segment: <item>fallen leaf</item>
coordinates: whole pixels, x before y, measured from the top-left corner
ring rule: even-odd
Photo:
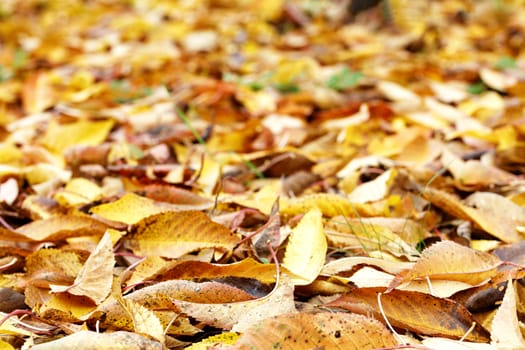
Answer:
[[[395,290],[385,293],[385,288],[358,288],[325,305],[329,307],[338,307],[354,312],[367,315],[373,315],[376,319],[389,322],[392,326],[403,329],[407,329],[417,333],[433,336],[440,336],[459,339],[464,337],[468,340],[478,342],[486,342],[491,334],[477,323],[467,309],[461,305],[448,299],[434,297],[425,293]]]
[[[111,344],[111,349],[134,350],[134,349],[149,350],[159,349],[160,350],[164,348],[160,342],[152,340],[138,334],[123,331],[119,331],[111,333],[99,333],[91,331],[80,331],[56,340],[43,343],[32,346],[32,349],[39,350],[50,350],[59,348],[66,350],[88,350],[107,349],[109,344]]]
[[[301,214],[313,209],[318,209],[324,215],[322,216],[332,217],[340,215],[347,217],[372,216],[374,212],[374,208],[360,203],[353,203],[343,196],[327,193],[320,193],[318,194],[310,194],[295,198],[289,199],[282,198],[281,207],[281,213],[290,216]]]
[[[293,312],[295,311],[295,304],[293,298],[293,285],[288,277],[284,277],[272,292],[263,298],[241,302],[216,304],[190,302],[172,299],[173,303],[180,308],[182,312],[205,323],[222,329],[242,332],[248,328],[253,323],[275,315]]]
[[[113,280],[113,269],[115,264],[115,260],[113,252],[113,246],[110,235],[106,232],[102,237],[94,251],[90,255],[76,278],[72,286],[67,287],[59,286],[51,286],[51,291],[56,293],[66,291],[71,294],[81,296],[85,296],[94,301],[98,306],[110,293]]]
[[[32,241],[54,241],[61,240],[72,237],[87,236],[102,236],[107,228],[105,224],[88,216],[80,215],[59,215],[43,220],[37,220],[22,226],[16,229],[16,233],[21,235]]]
[[[385,198],[398,172],[394,169],[389,169],[375,179],[371,181],[362,184],[355,188],[348,196],[349,200],[354,203],[363,203],[376,201]]]
[[[223,283],[215,282],[204,282],[200,283],[183,280],[170,280],[151,285],[125,295],[124,298],[144,306],[151,310],[169,310],[174,308],[174,304],[173,300],[184,301],[195,303],[202,303],[211,302],[215,304],[240,302],[254,299],[253,296],[236,287],[229,286]],[[108,298],[104,303],[99,306],[96,313],[101,313],[104,317],[103,325],[121,329],[132,330],[132,320],[118,302],[112,298]],[[177,307],[176,311],[181,311]]]
[[[130,233],[123,238],[123,244],[130,249],[137,255],[147,256],[154,255],[172,258],[177,258],[183,255],[200,249],[209,248],[215,248],[220,251],[225,252],[233,249],[239,240],[229,229],[224,226],[211,221],[207,215],[201,212],[195,211],[182,211],[180,212],[164,212],[147,217],[135,224]]]
[[[46,133],[41,140],[43,145],[53,152],[60,153],[64,151],[68,148],[74,145],[97,145],[103,142],[107,137],[115,122],[111,120],[101,121],[95,121],[82,120],[69,124],[59,124],[53,121],[49,126]]]
[[[485,212],[467,206],[462,203],[452,195],[446,192],[428,187],[421,193],[423,197],[428,200],[434,205],[440,208],[446,212],[456,217],[464,220],[471,221],[485,231],[495,237],[500,239],[505,242],[511,243],[521,240],[521,235],[519,235],[514,224],[510,221],[498,220],[493,220],[488,217]]]
[[[91,208],[90,212],[99,216],[105,219],[125,223],[129,225],[137,223],[146,217],[168,211],[174,211],[182,208],[172,204],[161,202],[157,202],[151,199],[140,196],[133,193],[128,193],[114,202],[99,205]]]
[[[481,283],[487,280],[497,272],[497,268],[501,265],[501,261],[493,255],[485,252],[476,251],[458,244],[451,241],[442,241],[434,244],[424,250],[421,256],[415,263],[413,267],[405,273],[401,273],[391,285],[388,290],[393,289],[401,283],[409,281],[428,278],[433,279],[439,279],[464,282],[474,285]]]
[[[205,262],[195,261],[175,261],[168,264],[152,278],[156,278],[162,280],[185,279],[189,280],[195,278],[210,279],[230,277],[251,278],[266,284],[270,284],[276,282],[276,270],[274,264],[266,264],[260,263],[250,257],[237,262],[229,264],[213,264]]]
[[[327,246],[322,220],[322,215],[319,210],[313,209],[306,213],[298,224],[292,231],[289,237],[289,241],[287,245],[283,261],[282,266],[292,273],[293,283],[297,285],[305,285],[311,283],[318,275],[324,264]]]
[[[373,319],[361,315],[353,314],[331,313],[322,312],[314,314],[301,313],[291,314],[285,314],[265,319],[256,323],[244,331],[240,338],[235,344],[235,349],[303,349],[307,348],[316,349],[320,348],[327,349],[371,349],[395,347],[397,342],[393,335],[380,323]]]
[[[131,317],[133,321],[134,329],[137,333],[149,336],[158,341],[164,343],[165,339],[164,330],[162,325],[160,321],[156,316],[154,312],[135,302],[129,299],[123,299],[123,305],[128,313]]]
[[[497,349],[516,349],[525,348],[525,342],[520,327],[520,323],[517,316],[516,302],[517,304],[515,288],[512,280],[509,279],[503,300],[496,313],[492,322],[491,335],[491,344]]]

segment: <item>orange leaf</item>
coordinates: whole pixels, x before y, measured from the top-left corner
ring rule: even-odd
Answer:
[[[252,278],[264,283],[274,283],[276,278],[276,273],[275,266],[271,264],[263,264],[258,262],[251,258],[247,258],[238,262],[227,264],[214,264],[198,261],[176,261],[165,267],[164,272],[159,272],[156,278],[161,280],[180,279],[192,279],[196,278],[205,279],[209,279],[225,277],[231,277]]]
[[[132,229],[132,233],[124,238],[124,242],[125,246],[134,251],[136,254],[146,256],[155,255],[172,258],[177,258],[185,254],[204,248],[216,248],[223,252],[233,249],[239,240],[229,229],[224,226],[214,222],[204,213],[197,211],[184,211],[180,212],[166,212],[150,216],[137,223]]]

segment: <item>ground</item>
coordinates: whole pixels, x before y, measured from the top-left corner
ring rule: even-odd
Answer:
[[[525,56],[525,3],[521,0],[386,0],[368,9],[359,9],[358,1],[272,0],[268,1],[58,0],[25,0],[0,3],[0,349],[133,349],[302,349],[449,348],[461,345],[474,349],[525,349],[522,333],[525,213]]]

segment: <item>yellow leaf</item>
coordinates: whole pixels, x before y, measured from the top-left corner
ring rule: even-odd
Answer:
[[[47,249],[40,249],[28,256],[26,260],[26,269],[29,277],[33,283],[38,283],[39,286],[44,286],[49,283],[72,282],[82,268],[82,261],[80,258],[79,254],[72,251],[66,251],[53,248]]]
[[[387,226],[376,224],[363,218],[340,218],[334,218],[328,221],[325,226],[325,230],[330,246],[362,250],[369,252],[375,250],[383,252],[389,252],[396,256],[417,256],[418,254],[414,244],[411,246],[389,228]]]
[[[176,279],[185,279],[189,280],[197,278],[200,279],[214,279],[230,277],[248,278],[255,279],[265,284],[270,284],[275,282],[276,278],[276,272],[274,264],[263,264],[251,258],[247,258],[237,262],[226,264],[214,264],[201,261],[190,260],[186,261],[173,261],[167,264],[164,259],[153,259],[153,257],[148,257],[144,262],[139,265],[128,283],[136,278],[136,274],[140,275],[155,268],[154,266],[148,267],[155,261],[161,260],[165,263],[156,262],[162,266],[162,270],[158,270],[155,276],[162,277],[163,280]],[[146,267],[141,266],[146,263]]]
[[[103,142],[107,137],[114,124],[114,120],[95,121],[82,120],[68,124],[60,124],[54,121],[52,121],[42,139],[42,144],[50,150],[57,153],[61,153],[66,149],[75,145],[97,145]]]
[[[257,192],[251,191],[245,194],[235,195],[224,195],[220,196],[221,202],[233,202],[251,208],[255,208],[266,214],[270,214],[274,203],[281,193],[282,195],[282,181],[271,179],[261,180],[262,186]],[[279,200],[283,201],[283,197]]]
[[[169,212],[161,213],[147,217],[136,224],[133,228],[131,233],[124,237],[124,245],[130,249],[136,254],[144,256],[151,256],[153,255],[172,258],[177,258],[183,255],[200,249],[209,248],[215,248],[222,252],[230,250],[236,245],[239,240],[229,229],[224,226],[214,222],[204,213],[197,211],[183,211],[181,212]]]
[[[2,340],[0,340],[0,350],[14,350],[15,348],[10,344]]]
[[[67,206],[71,206],[88,203],[98,199],[98,198],[102,196],[103,192],[101,188],[98,185],[91,181],[83,178],[72,178],[66,185],[62,191],[58,192],[54,197],[60,204]]]
[[[86,320],[97,307],[91,303],[89,299],[65,293],[61,293],[59,294],[50,294],[50,298],[41,305],[37,305],[39,314],[41,317],[59,320],[65,322],[77,322],[81,320]],[[47,290],[45,294],[49,294]]]
[[[22,101],[25,113],[33,114],[42,112],[53,105],[56,101],[56,95],[51,84],[50,74],[43,72],[37,72],[37,73],[30,75],[25,82],[22,89]]]
[[[158,202],[132,193],[128,193],[115,202],[104,204],[91,208],[90,212],[109,220],[120,222],[127,224],[134,224],[151,215],[168,211],[172,211],[182,208],[179,206],[162,202]]]
[[[297,285],[308,285],[316,279],[324,265],[327,248],[327,243],[322,221],[322,215],[320,211],[315,208],[306,213],[290,235],[282,265],[289,271],[293,273],[293,282]]]
[[[289,199],[285,198],[281,198],[280,209],[281,207],[280,213],[288,216],[293,216],[298,214],[302,214],[312,209],[316,209],[320,210],[323,216],[330,217],[341,215],[347,217],[372,216],[374,213],[379,214],[373,207],[363,204],[350,202],[347,198],[336,194],[326,193],[319,193],[317,194],[309,194]]]
[[[197,182],[200,186],[202,190],[205,194],[212,194],[215,187],[216,187],[220,177],[221,169],[220,164],[213,159],[210,155],[205,155],[199,177],[197,180]]]

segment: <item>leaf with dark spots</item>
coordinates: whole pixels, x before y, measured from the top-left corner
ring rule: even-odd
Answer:
[[[385,288],[358,288],[325,305],[329,307],[337,307],[365,315],[371,315],[381,321],[388,320],[395,328],[406,329],[421,334],[459,339],[466,336],[466,340],[478,342],[485,342],[489,340],[489,335],[488,331],[476,323],[469,311],[462,305],[449,299],[438,298],[428,294],[418,292],[395,290],[385,294]]]

